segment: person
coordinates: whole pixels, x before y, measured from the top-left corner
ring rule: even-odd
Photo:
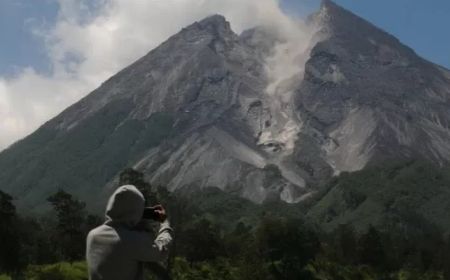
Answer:
[[[106,222],[98,227],[90,231],[87,237],[86,243],[86,256],[89,276],[89,280],[140,280],[144,279],[144,263],[149,262],[157,263],[165,261],[168,256],[168,250],[172,240],[172,230],[166,215],[165,209],[160,205],[153,208],[160,226],[156,238],[150,232],[139,230],[135,228],[142,219],[145,206],[145,200],[143,195],[135,186],[129,185],[125,185],[120,187],[113,193],[108,202],[106,210]]]

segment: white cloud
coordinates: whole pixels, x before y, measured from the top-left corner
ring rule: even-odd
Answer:
[[[188,24],[212,14],[222,14],[229,20],[234,31],[238,32],[256,25],[266,24],[283,27],[289,19],[280,10],[278,0],[97,0],[93,1],[83,0],[58,0],[59,11],[56,23],[51,26],[35,28],[34,32],[44,40],[53,71],[47,76],[36,73],[32,68],[22,69],[19,74],[11,78],[0,78],[0,150],[33,131],[40,125],[91,91],[103,81],[140,57]]]

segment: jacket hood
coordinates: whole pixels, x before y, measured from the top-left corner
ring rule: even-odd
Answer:
[[[109,199],[106,210],[106,217],[107,223],[111,223],[124,225],[129,227],[133,227],[138,224],[142,217],[144,209],[145,204],[145,200],[142,194],[135,186],[131,185],[125,185],[120,187],[113,193]]]

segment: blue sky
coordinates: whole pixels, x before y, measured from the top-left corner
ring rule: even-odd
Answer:
[[[12,74],[22,67],[27,66],[32,66],[43,71],[48,71],[48,66],[43,41],[32,34],[33,24],[50,24],[55,21],[58,7],[56,2],[46,1],[27,1],[5,0],[0,0],[0,32],[2,40],[0,52],[0,75]]]
[[[397,37],[404,43],[410,46],[420,55],[434,62],[450,68],[450,17],[450,1],[444,0],[425,1],[421,0],[379,0],[375,1],[363,0],[336,0],[337,3],[376,24]],[[49,72],[49,67],[42,39],[32,34],[33,25],[53,24],[57,16],[58,6],[55,1],[47,0],[28,1],[12,0],[0,0],[0,32],[2,40],[0,55],[0,75],[14,75],[21,67],[31,66],[41,73]],[[319,6],[320,0],[282,0],[283,8],[290,13],[304,15],[314,11]]]

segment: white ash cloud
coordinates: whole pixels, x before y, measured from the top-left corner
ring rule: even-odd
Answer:
[[[259,144],[270,143],[277,143],[283,145],[284,149],[281,158],[292,153],[297,137],[302,125],[300,120],[296,117],[293,99],[294,91],[303,78],[305,62],[309,59],[310,51],[318,26],[313,25],[309,25],[300,19],[296,19],[288,17],[281,17],[271,28],[275,30],[279,40],[266,60],[266,70],[269,79],[269,83],[266,89],[266,93],[268,96],[272,118],[271,122],[271,126],[266,128],[261,134],[259,140]]]

